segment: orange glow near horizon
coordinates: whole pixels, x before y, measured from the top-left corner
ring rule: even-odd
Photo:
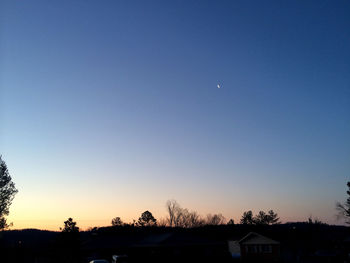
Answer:
[[[276,198],[276,193],[259,192],[261,189],[250,190],[263,197],[259,199],[253,196],[246,196],[246,187],[236,187],[232,186],[218,187],[212,187],[216,182],[212,182],[211,187],[199,188],[196,182],[189,182],[185,185],[180,185],[179,182],[174,182],[173,186],[161,187],[154,183],[154,185],[136,184],[128,184],[115,190],[115,184],[103,182],[103,187],[97,189],[86,183],[86,187],[76,188],[66,188],[63,195],[62,191],[63,185],[54,185],[50,188],[41,188],[37,185],[31,185],[26,188],[20,188],[10,208],[10,213],[8,217],[8,222],[13,222],[11,229],[20,229],[33,228],[59,231],[65,221],[71,216],[81,230],[85,230],[92,227],[110,226],[113,218],[118,216],[127,224],[139,218],[142,212],[149,210],[157,220],[167,217],[166,202],[173,196],[182,196],[179,198],[175,198],[181,207],[198,213],[204,217],[208,214],[220,213],[228,220],[232,218],[238,224],[244,211],[252,210],[254,215],[261,210],[266,212],[272,208],[278,214],[282,222],[301,221],[306,221],[309,216],[330,224],[339,224],[329,209],[333,207],[332,201],[328,201],[326,196],[319,206],[315,201],[303,202],[305,197],[300,195],[292,199],[286,196],[285,200]],[[174,185],[181,190],[181,195],[176,194]],[[321,215],[331,215],[325,218]],[[228,193],[233,193],[231,197]]]
[[[71,217],[77,222],[77,226],[83,231],[93,227],[100,227],[111,226],[111,220],[118,215],[124,223],[131,223],[135,220],[137,220],[143,211],[150,210],[157,220],[165,219],[167,217],[165,206],[161,209],[157,209],[153,206],[148,209],[140,209],[136,207],[128,207],[128,209],[118,210],[120,213],[115,213],[112,209],[105,207],[97,212],[89,211],[84,210],[82,205],[77,210],[67,209],[66,211],[54,209],[54,207],[46,206],[45,203],[35,208],[28,206],[20,206],[18,202],[14,204],[7,219],[9,223],[14,223],[10,230],[31,229],[29,228],[54,231],[60,231],[60,228],[64,226],[64,221]],[[330,221],[325,218],[321,218],[316,215],[308,214],[304,216],[297,216],[290,211],[287,213],[284,211],[274,210],[280,217],[281,223],[292,222],[297,222],[306,221],[308,216],[312,216],[330,224],[341,224],[341,222],[334,221]],[[227,221],[232,218],[237,225],[244,211],[248,211],[250,209],[243,209],[239,208],[234,211],[227,211],[222,213]],[[191,210],[195,210],[204,217],[209,213],[198,209],[188,209]],[[253,214],[256,214],[259,210],[257,209],[253,210]],[[210,214],[219,213],[221,211],[214,211]],[[268,209],[260,209],[266,211]]]

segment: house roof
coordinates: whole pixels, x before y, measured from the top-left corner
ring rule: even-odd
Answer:
[[[269,238],[254,232],[250,232],[244,237],[240,240],[237,242],[241,245],[258,244],[270,244],[268,245],[277,244],[281,244],[277,241],[273,240]]]
[[[105,249],[126,248],[131,246],[140,240],[141,238],[137,236],[102,236],[104,235],[100,236],[91,237],[86,240],[82,244],[82,248],[88,250]]]
[[[152,234],[148,236],[133,246],[138,247],[163,247],[184,246],[199,246],[226,245],[226,243],[224,242],[212,240],[201,236],[194,235],[194,234],[175,232],[169,232],[171,233],[156,234]]]

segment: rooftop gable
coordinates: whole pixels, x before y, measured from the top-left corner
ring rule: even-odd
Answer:
[[[271,239],[259,234],[254,232],[250,232],[244,237],[240,240],[238,241],[240,245],[259,244],[264,244],[275,245],[280,244],[279,242]]]

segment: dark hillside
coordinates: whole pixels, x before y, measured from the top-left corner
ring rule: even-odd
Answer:
[[[250,232],[255,232],[280,242],[281,246],[281,262],[291,262],[297,258],[308,258],[309,262],[313,262],[311,258],[323,253],[334,255],[344,258],[349,249],[347,240],[350,240],[350,228],[343,226],[333,226],[322,224],[296,223],[290,223],[270,226],[234,225],[207,226],[189,229],[161,227],[138,227],[126,226],[97,228],[91,231],[80,232],[75,246],[67,247],[67,243],[60,232],[44,231],[33,229],[6,231],[1,232],[0,241],[3,262],[72,262],[69,255],[74,254],[75,262],[86,262],[94,258],[104,258],[110,260],[113,254],[128,254],[130,262],[155,262],[165,260],[169,262],[193,260],[194,258],[203,262],[208,262],[215,259],[216,262],[226,262],[231,260],[228,251],[227,240],[239,240]]]

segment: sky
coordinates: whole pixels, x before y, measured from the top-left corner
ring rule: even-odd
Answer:
[[[82,228],[111,225],[111,219],[119,215],[126,223],[136,219],[147,209],[158,219],[166,216],[166,200],[175,199],[181,206],[202,214],[219,213],[238,222],[244,211],[275,210],[283,221],[306,221],[310,215],[330,224],[342,224],[336,217],[335,202],[346,200],[346,183],[350,178],[350,7],[349,1],[123,1],[32,1],[4,0],[0,6],[0,152],[19,191],[12,204],[8,218],[15,229],[30,228],[58,230],[69,216]]]

